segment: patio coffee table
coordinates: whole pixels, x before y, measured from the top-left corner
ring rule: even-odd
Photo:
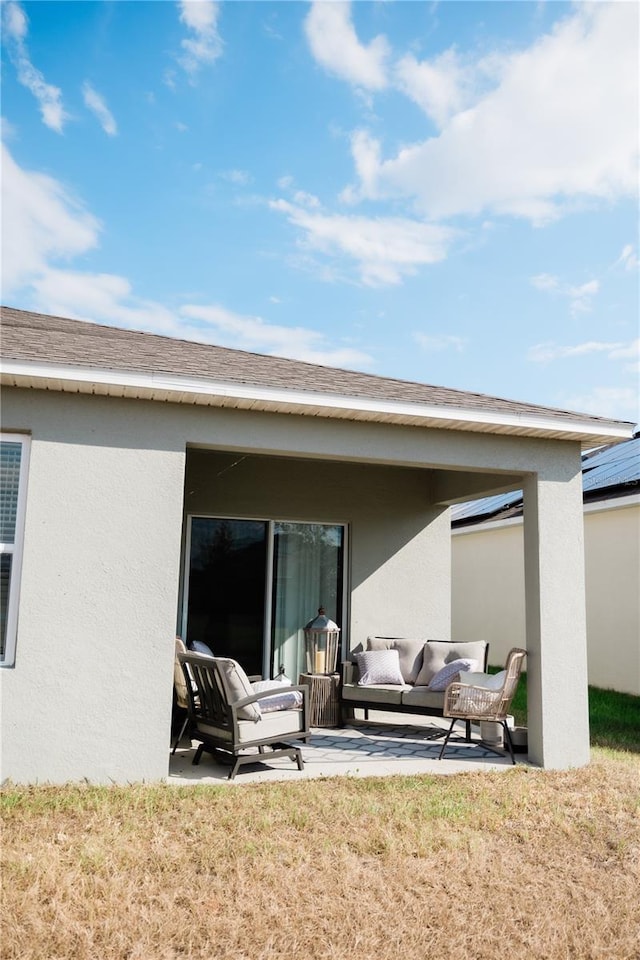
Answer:
[[[309,696],[309,708],[310,712],[309,725],[313,727],[336,727],[340,725],[340,715],[339,692],[340,675],[336,673],[330,675],[303,673],[299,675],[299,683],[308,685],[310,689]]]

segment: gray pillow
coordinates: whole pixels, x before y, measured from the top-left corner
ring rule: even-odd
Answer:
[[[226,680],[232,702],[239,700],[256,692],[252,687],[244,670],[235,660],[223,658],[217,658],[217,662]],[[242,707],[238,710],[238,718],[256,721],[261,720],[261,708],[256,702]]]
[[[425,642],[424,638],[420,639],[398,638],[367,637],[367,650],[393,649],[398,651],[400,670],[406,684],[415,684],[423,663],[423,649]]]
[[[208,656],[213,657],[214,655],[212,651],[208,645],[203,642],[198,640],[195,640],[190,643],[190,648],[193,652]]]
[[[359,669],[358,685],[364,686],[369,685],[383,684],[404,685],[404,679],[400,671],[399,660],[399,655],[396,650],[385,649],[374,651],[366,651],[356,655]]]
[[[477,660],[480,665],[484,665],[486,645],[485,641],[477,641],[465,642],[428,640],[424,645],[423,652],[423,664],[415,684],[428,686],[433,678],[445,665],[453,660],[464,658]]]

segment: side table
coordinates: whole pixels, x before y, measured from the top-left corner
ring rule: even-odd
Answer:
[[[340,723],[339,691],[340,675],[336,673],[330,675],[302,673],[299,677],[299,683],[308,685],[310,689],[309,695],[310,709],[309,726],[314,727],[337,727]]]

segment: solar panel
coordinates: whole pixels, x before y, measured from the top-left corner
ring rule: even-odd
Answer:
[[[583,489],[585,493],[628,485],[631,493],[636,489],[640,491],[640,435],[628,441],[595,450],[583,456]],[[489,517],[517,504],[524,497],[520,490],[453,505],[451,517],[452,522],[476,518]]]

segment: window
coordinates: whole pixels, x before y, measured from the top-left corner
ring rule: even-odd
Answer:
[[[9,666],[14,665],[18,614],[18,609],[26,494],[26,482],[30,443],[30,438],[22,435],[0,434],[0,665]]]

